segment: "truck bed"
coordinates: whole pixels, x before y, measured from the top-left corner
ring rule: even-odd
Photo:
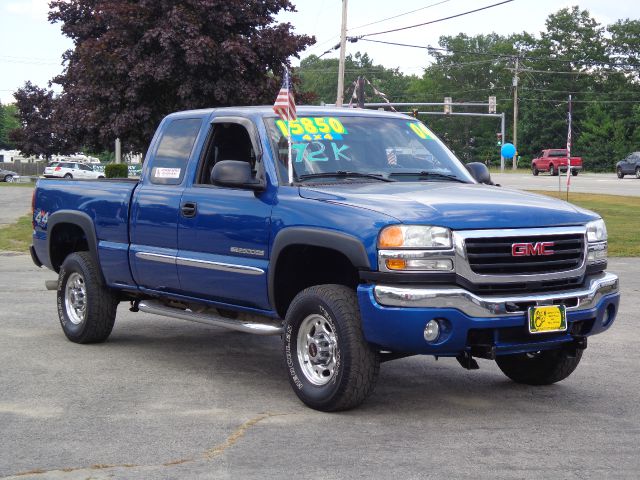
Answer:
[[[133,284],[128,268],[122,268],[127,262],[129,239],[129,214],[132,195],[138,183],[136,179],[84,180],[40,179],[37,184],[34,201],[35,208],[33,221],[34,225],[33,246],[38,259],[46,266],[55,270],[59,269],[58,258],[61,252],[49,251],[49,235],[56,235],[56,229],[61,227],[70,218],[81,219],[88,244],[95,242],[95,248],[107,283],[120,283]]]

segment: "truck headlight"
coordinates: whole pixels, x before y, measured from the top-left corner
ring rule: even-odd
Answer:
[[[587,223],[587,265],[606,264],[608,255],[607,231],[606,226],[603,220],[601,219]]]
[[[384,228],[380,233],[378,240],[378,248],[384,249],[407,248],[446,249],[450,249],[452,244],[451,235],[451,231],[447,228],[435,226],[401,225],[393,225]]]
[[[378,258],[380,271],[391,271],[398,272],[402,271],[425,272],[452,272],[454,268],[451,231],[447,228],[434,226],[400,225],[395,225],[383,228],[378,238]]]
[[[587,239],[589,243],[596,242],[607,241],[607,231],[605,223],[602,219],[600,219],[588,223],[586,227],[587,229]]]

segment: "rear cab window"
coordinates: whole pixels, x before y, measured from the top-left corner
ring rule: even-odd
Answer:
[[[201,126],[202,118],[188,118],[180,119],[170,120],[161,135],[153,160],[153,165],[150,175],[150,179],[151,183],[164,185],[178,185],[182,183],[190,156]]]

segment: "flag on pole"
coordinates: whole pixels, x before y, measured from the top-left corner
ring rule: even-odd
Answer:
[[[297,119],[296,111],[296,107],[294,98],[288,69],[285,68],[282,85],[273,107],[274,112],[279,115],[281,119],[287,123],[287,132],[288,154],[287,162],[288,180],[289,185],[293,185],[293,178],[294,176],[292,158],[292,148],[290,122]]]
[[[573,96],[569,95],[568,116],[568,131],[566,148],[567,152],[567,196],[569,191],[571,176],[571,159],[572,127],[572,97]]]
[[[295,120],[297,118],[296,113],[296,107],[289,74],[288,70],[285,70],[283,77],[282,85],[273,107],[274,112],[278,115],[285,121]]]

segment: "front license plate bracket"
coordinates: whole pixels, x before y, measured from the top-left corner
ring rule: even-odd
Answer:
[[[562,305],[544,305],[542,306],[533,306],[528,308],[528,329],[531,334],[562,332],[567,330],[566,306]]]

